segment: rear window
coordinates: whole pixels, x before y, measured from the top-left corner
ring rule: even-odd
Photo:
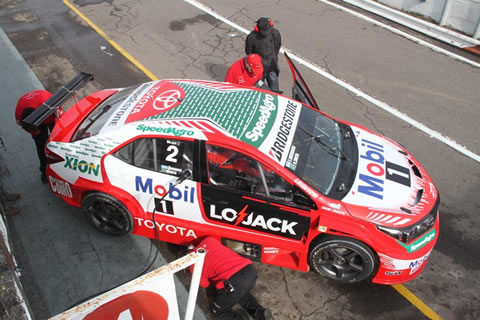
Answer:
[[[103,127],[106,122],[117,108],[120,107],[125,100],[134,90],[138,88],[138,85],[126,88],[114,94],[100,104],[85,118],[77,129],[72,138],[72,142],[83,139],[88,137],[97,135]]]

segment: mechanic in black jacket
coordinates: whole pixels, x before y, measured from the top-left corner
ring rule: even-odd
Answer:
[[[271,91],[279,92],[279,84],[278,77],[279,73],[278,62],[278,55],[281,45],[281,36],[279,31],[273,27],[273,23],[271,19],[262,16],[256,23],[253,31],[246,37],[245,52],[248,55],[254,53],[258,54],[261,56],[264,69],[264,77]]]

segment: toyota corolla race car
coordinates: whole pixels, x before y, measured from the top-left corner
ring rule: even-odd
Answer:
[[[368,280],[383,284],[402,283],[411,280],[420,274],[438,238],[439,230],[439,194],[427,172],[402,146],[361,126],[335,119],[321,111],[296,68],[287,56],[294,80],[293,98],[259,89],[209,81],[187,80],[159,80],[121,89],[102,90],[79,101],[59,118],[46,147],[49,185],[52,191],[72,206],[82,207],[94,227],[105,233],[118,236],[130,233],[183,245],[193,243],[205,236],[215,236],[235,251],[256,261],[303,271],[313,270],[328,278],[346,283]],[[23,122],[26,127],[38,125],[93,76],[82,72]]]

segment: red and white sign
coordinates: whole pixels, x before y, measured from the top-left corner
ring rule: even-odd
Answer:
[[[184,319],[189,320],[193,318],[193,312],[195,304],[204,257],[204,252],[196,252],[188,255],[159,268],[143,276],[114,289],[52,318],[49,320],[165,320],[180,320],[176,291],[174,281],[174,273],[180,270],[187,268],[191,265],[195,265]]]

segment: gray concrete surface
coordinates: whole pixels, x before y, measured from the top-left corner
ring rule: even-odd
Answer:
[[[339,78],[383,101],[478,153],[480,149],[478,124],[480,120],[478,84],[480,80],[480,71],[371,24],[313,0],[287,1],[231,1],[205,0],[205,4],[224,16],[248,29],[253,26],[253,21],[261,16],[271,16],[282,34],[285,46]],[[478,194],[480,167],[477,163],[312,71],[300,66],[301,71],[324,111],[342,119],[363,125],[403,144],[425,167],[441,192],[441,223],[440,238],[422,275],[404,286],[444,319],[480,319],[480,271],[479,266],[480,238],[478,209],[480,205]],[[184,1],[75,0],[74,5],[133,56],[159,77],[222,79],[229,65],[243,54],[244,35],[195,8]],[[76,70],[85,70],[100,76],[97,85],[104,87],[120,86],[119,82],[134,84],[138,77],[132,68],[118,58],[120,54],[114,50],[61,2],[56,0],[0,1],[0,24],[44,85],[49,88],[55,80]],[[271,307],[278,319],[424,319],[427,317],[391,287],[366,284],[347,286],[333,284],[315,274],[298,272],[267,265],[257,265],[260,272],[255,293],[265,305]],[[291,82],[287,66],[282,59],[280,87],[288,96]],[[18,20],[18,12],[34,18],[27,22]],[[98,46],[106,46],[112,57],[102,52]],[[66,236],[59,229],[55,236],[61,240]],[[44,195],[37,193],[31,195],[37,202]],[[18,224],[18,228],[33,228],[28,224]],[[86,227],[79,218],[75,224],[79,227]],[[71,250],[74,261],[79,250]],[[91,264],[92,272],[98,272],[96,264]],[[72,210],[60,206],[58,210]],[[41,254],[34,257],[43,260]]]
[[[33,313],[39,320],[58,314],[79,301],[134,278],[148,266],[153,258],[156,249],[148,239],[132,235],[118,238],[106,236],[93,229],[85,220],[80,209],[70,207],[53,195],[46,184],[42,184],[40,179],[39,164],[33,141],[29,135],[16,125],[14,117],[15,106],[19,97],[31,90],[44,89],[42,85],[0,27],[0,96],[2,96],[0,126],[0,134],[6,146],[6,151],[2,153],[0,161],[4,161],[7,169],[6,176],[3,180],[6,191],[22,193],[22,198],[15,203],[21,210],[21,214],[8,217],[15,244],[14,250],[19,252],[18,259],[22,274],[27,277],[25,291],[28,299],[31,303]],[[183,314],[187,299],[187,291],[177,280],[177,289],[180,312]],[[152,269],[167,263],[160,253],[155,262]],[[195,319],[206,319],[202,311],[197,308]]]

